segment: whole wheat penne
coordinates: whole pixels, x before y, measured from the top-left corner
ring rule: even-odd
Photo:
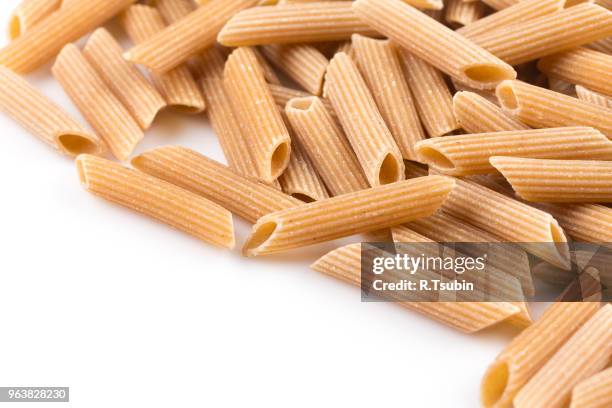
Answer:
[[[459,127],[452,110],[452,96],[441,72],[423,60],[404,50],[400,50],[400,56],[402,60],[405,76],[413,95],[417,110],[422,123],[430,137],[436,137],[445,135],[455,130]]]
[[[612,55],[607,54],[585,48],[577,48],[571,50],[549,56],[540,60],[538,64],[538,68],[549,76],[553,76],[560,79],[573,84],[578,84],[604,94],[608,95],[612,95],[612,73],[610,69],[612,65]]]
[[[357,156],[371,187],[395,182],[404,178],[404,166],[401,154],[377,107],[373,97],[358,69],[352,59],[347,54],[339,53],[334,56],[329,65],[327,73],[324,93],[330,100],[336,113]]]
[[[612,0],[596,0],[595,2],[600,5],[610,10],[612,10]]]
[[[353,8],[358,15],[374,28],[394,41],[416,56],[426,61],[440,70],[476,89],[491,89],[503,80],[516,78],[516,73],[512,67],[482,48],[414,8],[404,3],[400,0],[359,0],[354,3]]]
[[[314,95],[320,95],[322,91],[323,82],[326,70],[329,62],[325,56],[313,46],[305,44],[299,44],[297,45],[267,45],[262,48],[262,52],[271,62],[308,92]]]
[[[143,172],[178,186],[213,201],[239,216],[252,223],[264,215],[278,211],[299,206],[302,202],[281,192],[270,186],[257,181],[253,178],[243,175],[228,167],[187,148],[176,146],[167,146],[148,151],[136,157],[131,161],[134,167]]]
[[[476,93],[462,91],[456,93],[453,98],[453,113],[459,125],[468,133],[475,133],[498,132],[516,130],[527,130],[529,127],[506,113],[499,107]]]
[[[228,19],[240,10],[255,5],[257,0],[224,0],[222,1],[211,1],[201,6],[191,13],[173,24],[156,33],[146,40],[130,49],[124,56],[129,60],[144,65],[157,73],[163,73],[179,66],[190,57],[214,45],[218,32]]]
[[[89,38],[83,50],[84,55],[88,61],[96,70],[106,84],[129,111],[142,129],[149,128],[158,112],[166,106],[165,100],[140,72],[137,68],[124,60],[122,56],[122,49],[119,44],[105,28],[98,28]]]
[[[577,241],[596,243],[607,243],[612,242],[612,208],[601,205],[593,204],[568,204],[538,203],[537,207],[551,214],[559,223],[564,230]]]
[[[593,4],[585,3],[534,19],[507,26],[500,29],[469,37],[472,41],[508,63],[515,65],[586,44],[612,35],[612,13],[600,6]]]
[[[225,62],[225,58],[219,49],[213,47],[205,51],[202,56],[201,71],[201,82],[206,100],[208,115],[211,125],[217,136],[229,167],[243,175],[259,179],[259,169],[245,140],[243,133],[249,131],[245,123],[241,123],[232,107],[232,103],[225,89],[223,81],[223,73]]]
[[[458,242],[499,244],[500,240],[494,235],[462,221],[451,215],[439,211],[428,217],[413,221],[392,229],[393,237],[402,235],[402,228],[407,228],[431,239],[438,242]],[[524,294],[531,297],[535,292],[527,255],[522,249],[512,246],[495,245],[490,249],[495,251],[495,256],[488,258],[488,264],[514,276],[520,281]]]
[[[290,131],[292,138],[292,150],[289,163],[283,173],[278,179],[283,191],[287,194],[304,202],[310,202],[317,201],[330,197],[325,187],[308,156],[301,146],[294,133]]]
[[[264,77],[269,84],[281,85],[281,81],[279,77],[272,66],[260,51],[258,48],[252,47],[251,49],[255,55],[264,73]]]
[[[605,408],[612,405],[612,366],[580,382],[573,388],[572,393],[570,408]]]
[[[22,0],[12,14],[9,21],[8,34],[10,40],[14,40],[33,27],[58,9],[62,0]]]
[[[62,48],[66,44],[79,38],[93,29],[99,26],[136,0],[92,0],[85,2],[78,2],[72,7],[63,8],[51,14],[37,25],[0,50],[0,63],[18,73],[27,73],[41,66],[53,58]]]
[[[224,84],[232,103],[238,108],[237,113],[243,114],[243,119],[250,129],[248,133],[243,133],[244,141],[250,148],[260,177],[267,182],[271,182],[280,176],[288,165],[290,159],[291,147],[290,136],[264,77],[263,72],[252,49],[247,47],[236,48],[227,60],[224,72]]]
[[[587,127],[567,127],[563,128],[520,130],[500,132],[450,136],[425,140],[416,144],[416,151],[420,162],[427,164],[441,173],[448,175],[461,176],[476,174],[496,173],[496,169],[488,161],[493,156],[504,156],[543,159],[602,160],[612,160],[612,141],[595,129]]]
[[[198,85],[193,76],[185,64],[161,74],[151,72],[151,77],[153,82],[166,101],[167,105],[188,113],[197,113],[202,112],[205,108],[205,102]],[[144,42],[164,29],[165,23],[161,15],[155,8],[140,4],[129,7],[123,15],[123,24],[126,32],[133,42],[137,44]]]
[[[570,400],[572,388],[578,383],[605,368],[609,362],[612,352],[612,305],[608,304],[601,308],[582,326],[573,335],[527,383],[514,398],[514,406],[518,408],[531,407],[548,407],[553,408],[566,406]]]
[[[229,20],[218,35],[218,41],[225,46],[239,46],[273,44],[305,43],[335,41],[348,39],[354,32],[366,35],[376,35],[375,31],[357,17],[351,7],[351,2],[346,1],[328,2],[286,4],[268,7],[257,7],[241,11]]]
[[[29,84],[26,80],[5,67],[0,66],[0,109],[16,121],[28,131],[44,142],[61,152],[70,156],[74,156],[83,153],[101,154],[105,149],[105,145],[96,134],[90,132],[73,119],[58,106]]]
[[[420,313],[441,323],[466,333],[474,333],[507,320],[521,311],[518,307],[508,302],[397,302],[399,305]],[[327,254],[311,265],[311,269],[356,286],[361,286],[361,244],[352,244],[337,249]]]
[[[566,0],[523,0],[508,7],[464,26],[455,31],[468,38],[493,31],[507,26],[557,12],[562,10]]]
[[[286,114],[295,132],[296,137],[304,148],[318,173],[333,196],[344,194],[368,188],[369,186],[356,157],[346,137],[319,97],[309,97],[293,99],[286,106]]]
[[[520,197],[527,201],[540,202],[558,202],[593,203],[612,202],[612,162],[608,161],[570,160],[556,160],[534,159],[498,156],[490,158],[491,164],[502,173]]]
[[[452,85],[456,92],[465,91],[475,93],[493,103],[499,105],[494,89],[477,89],[470,87],[454,78],[450,77],[450,81]]]
[[[519,391],[569,338],[587,321],[599,310],[599,304],[588,302],[581,303],[557,302],[550,306],[538,320],[520,334],[500,353],[484,375],[481,386],[481,401],[484,407],[491,408],[500,408],[511,407],[513,399]]]
[[[107,200],[149,216],[206,242],[222,247],[231,249],[235,246],[232,218],[231,213],[224,208],[204,198],[166,182],[140,172],[126,168],[114,162],[94,156],[85,154],[78,157],[76,162],[79,178],[84,187],[90,192]]]
[[[577,85],[576,88],[577,97],[581,100],[600,106],[606,108],[612,109],[612,97],[605,95],[599,93],[591,90],[580,85]]]
[[[414,148],[415,143],[426,137],[422,128],[413,98],[404,75],[396,49],[388,40],[380,40],[372,39],[358,35],[353,35],[352,42],[357,63],[373,95],[380,112],[388,127],[404,159],[411,160],[416,159]]]
[[[565,233],[556,220],[549,214],[468,180],[457,179],[455,187],[443,205],[442,210],[479,228],[491,233],[508,242],[516,242],[528,252],[555,265],[565,268],[569,266],[569,250]]]
[[[259,219],[243,249],[246,256],[254,256],[274,253],[327,241],[347,236],[381,229],[430,215],[440,206],[454,186],[453,179],[440,176],[428,176],[350,193],[267,215]],[[367,213],[367,217],[362,216]]]
[[[470,24],[479,20],[485,15],[486,7],[479,1],[452,0],[448,0],[445,6],[445,19],[447,23],[464,26]]]
[[[504,81],[498,86],[496,93],[503,109],[517,119],[526,124],[535,127],[591,126],[599,130],[609,138],[612,138],[612,116],[609,109],[597,106],[572,97],[519,81]]]
[[[67,44],[58,56],[52,68],[52,73],[85,118],[107,144],[115,157],[122,161],[127,159],[135,147],[144,136],[139,126],[126,108],[117,98],[74,44]]]

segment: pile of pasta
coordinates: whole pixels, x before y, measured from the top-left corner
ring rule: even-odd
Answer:
[[[221,248],[235,247],[232,213],[255,225],[242,250],[246,257],[267,255],[363,233],[367,239],[401,242],[512,242],[559,270],[568,269],[568,239],[597,244],[612,242],[612,11],[611,0],[359,0],[355,1],[253,0],[23,0],[10,19],[10,43],[0,50],[0,107],[23,127],[64,154],[75,158],[80,181],[91,193],[150,216]],[[586,407],[612,407],[612,306],[596,302],[556,302],[534,323],[525,302],[403,302],[399,303],[468,334],[504,322],[524,328],[487,370],[480,390],[484,407]],[[206,113],[224,152],[227,166],[181,146],[159,147],[132,158],[132,153],[160,111],[169,107],[188,114]],[[80,124],[28,83],[22,76],[52,61],[52,73],[91,127]],[[315,262],[311,268],[352,284],[360,285],[360,243],[338,248]],[[133,45],[125,50],[103,24],[116,17]],[[514,268],[524,294],[533,294],[533,282]],[[521,263],[520,254],[509,251],[507,260],[513,267]],[[83,48],[73,43],[89,33]],[[605,288],[612,285],[608,277],[600,277]],[[548,278],[562,280],[563,271]]]

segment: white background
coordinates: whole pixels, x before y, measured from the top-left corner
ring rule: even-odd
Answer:
[[[4,115],[0,115],[0,179],[0,386],[70,386],[71,405],[87,407],[134,406],[160,407],[225,406],[300,407],[337,406],[478,407],[479,384],[485,369],[517,330],[500,326],[475,335],[463,335],[393,304],[360,303],[359,290],[309,270],[309,264],[341,243],[335,242],[274,257],[247,259],[240,257],[240,247],[249,232],[249,225],[235,218],[238,246],[233,252],[219,250],[170,228],[90,195],[79,184],[73,162],[37,140]],[[203,115],[189,116],[164,112],[135,153],[160,145],[175,144],[191,147],[215,159],[223,160],[220,148]],[[79,120],[83,119],[45,67],[27,78]],[[18,1],[0,1],[0,20],[5,24]]]

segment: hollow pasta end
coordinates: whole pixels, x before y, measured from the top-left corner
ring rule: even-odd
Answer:
[[[509,378],[509,368],[507,362],[495,362],[488,370],[483,379],[481,391],[481,399],[484,407],[491,407],[500,401],[507,387]]]

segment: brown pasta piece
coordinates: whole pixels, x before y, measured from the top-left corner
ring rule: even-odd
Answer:
[[[10,40],[14,40],[20,36],[25,32],[30,30],[36,25],[54,12],[59,9],[60,4],[63,0],[22,0],[15,10],[13,12],[10,18],[8,31]]]
[[[394,41],[411,53],[446,73],[474,88],[481,89],[491,89],[503,80],[516,78],[516,73],[512,67],[486,50],[448,28],[414,8],[399,0],[359,0],[354,3],[353,10],[374,28]]]
[[[149,216],[187,233],[203,241],[225,248],[232,249],[235,244],[231,213],[222,207],[206,199],[166,182],[137,171],[129,169],[111,161],[91,155],[80,155],[76,161],[79,178],[84,187],[90,192],[107,200]]]
[[[226,166],[187,148],[176,146],[167,146],[148,151],[136,157],[131,161],[134,167],[143,172],[178,186],[213,201],[249,222],[253,223],[266,214],[303,205],[301,201],[285,194],[274,188],[242,174]]]
[[[190,71],[184,64],[162,74],[151,72],[151,77],[153,82],[159,91],[165,98],[167,105],[186,113],[197,113],[202,112],[205,108],[205,102],[198,85]],[[128,35],[134,43],[138,44],[146,41],[154,36],[166,27],[165,23],[161,15],[155,8],[143,5],[133,5],[123,14],[123,25]]]
[[[102,78],[106,84],[129,111],[142,129],[149,128],[158,112],[166,106],[165,100],[140,72],[137,68],[123,59],[121,46],[105,28],[98,28],[89,38],[83,50],[83,54]]]
[[[128,51],[125,56],[129,60],[146,66],[158,74],[166,72],[180,65],[193,55],[214,45],[217,35],[227,20],[238,11],[256,5],[256,0],[226,0],[222,1],[210,1],[198,8],[193,12],[171,25],[165,28]]]
[[[104,143],[96,134],[90,132],[73,119],[58,106],[46,97],[24,79],[7,68],[0,66],[0,109],[16,121],[28,131],[39,138],[44,142],[58,150],[70,156],[74,156],[83,153],[101,154],[107,149]]]
[[[505,112],[499,107],[476,93],[462,91],[455,94],[453,98],[453,113],[459,124],[467,133],[475,133],[498,132],[516,130],[526,130],[530,128]]]
[[[426,137],[422,128],[413,98],[404,75],[396,49],[389,41],[372,39],[358,35],[353,35],[352,41],[357,63],[374,97],[381,114],[393,136],[396,143],[404,159],[416,160],[414,144]]]
[[[340,52],[334,56],[329,65],[326,77],[325,96],[329,98],[335,110],[371,186],[376,186],[395,182],[404,179],[404,166],[401,154],[375,103],[374,99],[358,69],[350,57]]]
[[[247,47],[242,47],[237,49],[231,54],[226,63],[224,73],[224,85],[233,104],[240,109],[236,112],[244,115],[243,119],[249,127],[249,133],[243,134],[244,140],[252,151],[254,160],[261,178],[267,182],[271,182],[280,176],[289,163],[291,150],[291,142],[289,134],[269,88],[265,81],[263,72],[252,49]]]
[[[612,117],[609,110],[572,97],[519,81],[505,81],[498,86],[496,92],[503,109],[517,119],[526,124],[537,128],[572,126],[590,126],[599,130],[609,138],[612,138]]]
[[[231,18],[219,34],[218,40],[222,45],[234,47],[273,44],[306,43],[345,40],[355,33],[367,35],[376,35],[376,32],[355,15],[349,1],[287,4],[270,7],[257,7],[241,11]]]
[[[129,112],[108,87],[75,45],[69,43],[59,54],[52,68],[52,72],[55,77],[86,119],[107,144],[115,157],[122,161],[127,159],[136,146],[144,136],[139,126]]]
[[[404,50],[400,50],[400,54],[403,62],[404,71],[410,88],[414,96],[414,100],[422,123],[430,137],[436,137],[448,134],[459,128],[459,126],[453,113],[452,106],[452,96],[441,72],[423,60]]]
[[[48,62],[68,43],[75,41],[88,32],[101,25],[135,1],[136,0],[91,0],[78,2],[72,7],[65,7],[50,15],[34,27],[0,50],[0,64],[5,66],[17,73],[28,73]]]
[[[286,106],[286,114],[295,132],[296,137],[304,148],[321,178],[333,196],[344,194],[368,188],[369,186],[356,157],[346,137],[323,103],[320,98],[314,97],[292,99]]]

